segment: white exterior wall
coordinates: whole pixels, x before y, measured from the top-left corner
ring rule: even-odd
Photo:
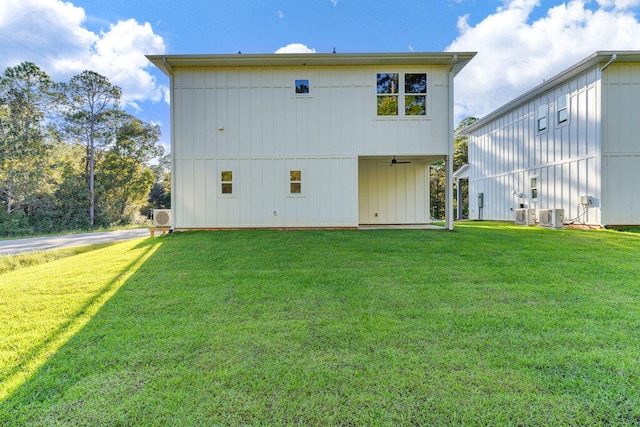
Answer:
[[[600,152],[601,142],[600,71],[598,67],[593,68],[550,89],[534,99],[515,106],[500,116],[471,132],[469,139],[469,161],[470,165],[469,186],[469,215],[471,219],[513,220],[516,208],[522,203],[527,207],[538,209],[563,208],[566,220],[576,219],[580,222],[599,224],[601,220]],[[558,124],[556,105],[557,98],[565,93],[569,95],[569,119],[567,124]],[[537,132],[537,107],[544,104],[548,106],[548,130]],[[584,209],[577,203],[580,195],[590,195],[594,204],[584,216]],[[531,199],[530,182],[531,177],[537,177],[538,187],[538,199]],[[484,194],[484,207],[480,210],[478,203],[478,193]],[[519,199],[514,193],[524,193],[524,199]]]
[[[173,219],[175,228],[357,226],[359,222],[358,169],[360,156],[431,156],[446,156],[449,140],[448,67],[426,66],[312,67],[265,68],[253,67],[225,68],[179,68],[173,70],[172,84],[173,150]],[[377,117],[376,112],[376,73],[419,72],[427,74],[427,117]],[[302,170],[303,195],[288,196],[289,170]],[[220,194],[220,173],[227,170],[234,171],[233,196]],[[295,95],[294,88],[295,79],[309,79],[310,91],[309,95]],[[417,199],[416,204],[424,206],[426,218],[428,207]],[[412,192],[422,197],[423,189],[419,188]]]
[[[612,225],[640,225],[640,180],[637,175],[640,170],[640,105],[640,64],[618,64],[614,62],[605,71],[602,78],[603,108],[603,138],[602,161],[603,187],[602,198],[603,202],[602,223]]]

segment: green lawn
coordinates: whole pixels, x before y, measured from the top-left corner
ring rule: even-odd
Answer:
[[[640,234],[614,231],[558,231],[485,222],[458,223],[454,232],[416,230],[187,232],[108,245],[62,257],[53,257],[0,274],[0,425],[126,425],[182,426],[203,425],[394,425],[640,425]]]

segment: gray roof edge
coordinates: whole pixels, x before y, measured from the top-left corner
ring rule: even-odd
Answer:
[[[190,54],[168,55],[146,55],[147,59],[155,65],[166,74],[170,76],[172,67],[179,66],[189,67],[200,66],[225,66],[232,67],[255,66],[346,66],[398,64],[404,64],[408,65],[419,64],[449,65],[455,76],[475,56],[477,52],[408,52],[404,53],[306,53],[264,54]]]
[[[596,51],[595,53],[561,72],[521,95],[517,97],[481,118],[469,126],[461,130],[459,134],[464,135],[468,135],[475,130],[485,125],[490,121],[510,110],[516,106],[529,101],[561,83],[572,78],[590,68],[602,63],[605,63],[612,59],[613,55],[616,55],[615,62],[621,63],[628,62],[640,62],[640,51]]]

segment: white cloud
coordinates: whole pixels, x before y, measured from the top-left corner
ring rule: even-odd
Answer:
[[[598,7],[587,8],[588,0],[572,0],[549,9],[545,15],[530,23],[530,15],[539,4],[538,0],[510,0],[475,26],[469,26],[467,17],[461,17],[458,24],[459,36],[446,50],[451,51],[478,51],[477,55],[456,78],[456,117],[460,119],[469,116],[483,116],[523,93],[599,50],[640,50],[640,25],[631,8],[640,5],[640,0],[598,0]]]
[[[331,3],[334,5],[332,6],[336,6],[338,2],[338,0],[331,0]]]
[[[141,24],[132,19],[114,24],[97,34],[85,28],[84,23],[86,17],[83,9],[61,0],[0,0],[0,71],[28,60],[35,63],[57,81],[64,81],[85,70],[93,70],[105,76],[114,84],[120,86],[123,92],[123,102],[135,108],[137,102],[166,100],[168,89],[158,84],[149,70],[154,66],[145,58],[144,54],[159,54],[165,51],[163,39],[155,34],[149,23]]]
[[[284,15],[282,11],[278,11],[277,14],[279,19],[283,19]]]
[[[307,47],[306,45],[299,43],[292,43],[282,47],[275,51],[276,54],[289,53],[316,53],[315,49]]]

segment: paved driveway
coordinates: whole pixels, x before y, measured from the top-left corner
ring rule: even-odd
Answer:
[[[73,247],[90,245],[144,237],[149,237],[149,232],[148,228],[141,228],[139,229],[123,230],[56,236],[42,237],[12,240],[0,240],[0,256],[14,255],[31,252]]]

